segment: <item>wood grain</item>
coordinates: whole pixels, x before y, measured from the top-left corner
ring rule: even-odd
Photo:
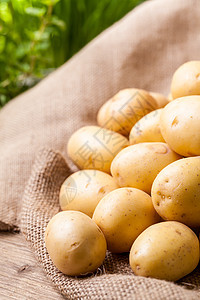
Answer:
[[[0,299],[3,300],[14,299],[25,300],[29,299],[34,300],[50,300],[52,299],[57,300],[61,300],[65,299],[53,286],[46,276],[42,269],[38,264],[34,255],[28,247],[27,248],[26,242],[22,234],[4,233],[0,233]]]

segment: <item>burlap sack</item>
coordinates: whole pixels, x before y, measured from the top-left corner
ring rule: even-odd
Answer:
[[[67,141],[72,132],[83,125],[95,123],[97,110],[105,101],[120,89],[128,87],[137,87],[160,92],[167,94],[169,90],[171,76],[176,68],[185,61],[195,59],[200,59],[200,36],[199,32],[200,24],[200,0],[154,0],[143,4],[98,37],[63,66],[35,87],[17,98],[0,111],[0,208],[0,228],[5,230],[18,226],[21,219],[21,228],[30,243],[47,274],[62,293],[70,299],[181,299],[200,299],[199,287],[200,277],[198,269],[182,281],[183,285],[195,290],[188,290],[179,285],[163,281],[137,277],[133,275],[128,264],[128,255],[112,255],[108,253],[104,265],[94,274],[85,278],[70,278],[57,271],[48,257],[44,243],[44,231],[49,218],[58,211],[58,191],[63,180],[71,172],[66,163],[59,153],[47,150],[40,153],[31,173],[31,168],[35,159],[35,153],[43,146],[59,150],[66,159],[66,147]],[[25,185],[27,185],[23,202],[23,208],[21,213],[22,199]],[[71,163],[71,169],[75,170]]]
[[[21,228],[27,239],[33,248],[46,273],[63,295],[67,296],[67,299],[97,299],[108,299],[119,300],[123,299],[148,300],[185,300],[200,299],[200,293],[198,289],[200,286],[200,272],[198,269],[190,275],[181,280],[182,281],[178,283],[195,290],[193,291],[187,290],[177,284],[159,280],[139,277],[134,276],[128,262],[128,254],[115,255],[108,252],[104,264],[95,273],[85,277],[80,278],[76,278],[65,276],[55,268],[47,252],[44,241],[44,232],[50,218],[59,211],[59,204],[58,200],[60,187],[65,178],[69,175],[70,171],[63,157],[57,152],[50,150],[42,150],[39,154],[34,165],[30,179],[26,188],[24,196],[21,222]]]
[[[172,74],[179,65],[188,60],[195,59],[200,59],[200,36],[199,32],[200,24],[200,5],[199,0],[156,0],[147,2],[135,9],[123,19],[104,32],[68,62],[35,87],[12,101],[0,111],[0,221],[11,226],[17,226],[19,222],[19,214],[21,207],[21,200],[25,185],[30,175],[31,167],[39,147],[44,146],[59,150],[66,158],[66,146],[68,138],[74,130],[86,124],[94,123],[96,119],[96,113],[100,105],[119,90],[128,87],[136,87],[168,93]]]

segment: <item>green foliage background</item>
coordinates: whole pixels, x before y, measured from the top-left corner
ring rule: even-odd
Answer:
[[[32,0],[0,0],[0,108],[11,99],[22,92],[28,89],[53,70],[62,64],[103,30],[125,15],[126,13],[145,0],[42,0],[38,1]]]

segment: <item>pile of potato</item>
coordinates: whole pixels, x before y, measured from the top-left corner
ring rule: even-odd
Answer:
[[[193,230],[197,231],[200,226],[200,61],[193,61],[182,64],[172,77],[170,100],[158,93],[152,93],[139,89],[128,89],[122,90],[104,104],[100,109],[97,116],[97,122],[99,126],[86,126],[76,131],[68,141],[68,155],[81,170],[68,177],[63,184],[60,191],[60,204],[62,211],[53,217],[46,228],[45,239],[47,250],[56,267],[65,274],[73,276],[87,274],[94,271],[103,263],[107,249],[114,253],[130,252],[130,266],[136,275],[176,281],[193,271],[199,263],[199,240]]]

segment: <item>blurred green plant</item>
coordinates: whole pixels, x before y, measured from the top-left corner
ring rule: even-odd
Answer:
[[[45,0],[0,0],[0,108],[11,99],[31,87],[48,74],[67,60],[103,30],[125,15],[130,10],[145,0]]]

